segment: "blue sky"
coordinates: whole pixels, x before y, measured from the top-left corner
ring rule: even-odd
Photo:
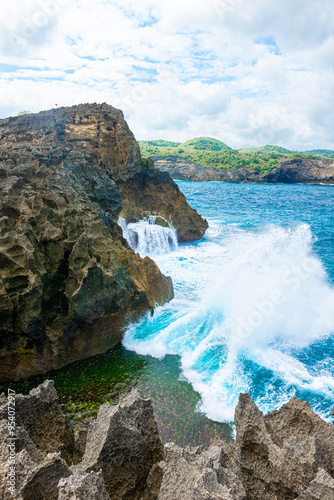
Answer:
[[[293,149],[334,148],[334,110],[332,105],[334,94],[334,11],[331,0],[219,0],[88,0],[12,0],[3,5],[0,26],[0,117],[15,115],[23,108],[35,112],[53,107],[88,102],[107,102],[123,110],[126,118],[137,139],[164,139],[183,141],[202,135],[214,136],[233,147],[259,146],[265,144],[277,144]]]

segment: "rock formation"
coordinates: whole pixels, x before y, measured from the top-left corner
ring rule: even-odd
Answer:
[[[154,157],[154,164],[156,168],[164,172],[168,172],[174,180],[180,180],[200,182],[216,181],[241,183],[242,182],[264,182],[260,171],[247,169],[245,167],[227,170],[211,168],[207,167],[187,161],[179,157],[170,156],[168,157]]]
[[[60,480],[58,486],[59,493],[58,500],[95,500],[93,499],[102,500],[110,500],[110,497],[107,492],[105,486],[102,471],[98,473],[93,472],[87,473],[83,471],[79,471],[68,478]]]
[[[72,459],[74,447],[74,434],[69,420],[63,413],[53,381],[48,380],[36,388],[31,390],[28,395],[17,395],[15,399],[15,415],[16,423],[27,431],[35,445],[45,453],[60,452],[62,457],[68,464],[72,464]]]
[[[298,158],[284,161],[276,168],[266,174],[262,173],[258,170],[243,167],[224,170],[206,167],[185,160],[179,157],[169,156],[171,157],[154,157],[154,161],[155,167],[163,172],[168,172],[174,180],[197,181],[216,181],[238,183],[246,183],[250,182],[263,183],[315,183],[334,184],[334,160]]]
[[[146,481],[152,466],[163,458],[163,447],[159,438],[157,425],[154,418],[151,401],[145,398],[138,390],[134,389],[129,395],[123,398],[117,406],[112,406],[106,403],[101,406],[96,420],[91,423],[87,434],[86,450],[81,463],[76,466],[76,470],[81,469],[87,472],[102,470],[106,488],[111,498],[120,499],[139,499],[146,487]]]
[[[333,428],[312,411],[309,404],[293,398],[279,410],[263,415],[248,394],[241,394],[235,414],[236,441],[231,443],[219,442],[210,447],[182,448],[173,443],[161,444],[150,400],[145,398],[137,389],[121,399],[118,405],[112,406],[107,403],[101,406],[97,419],[90,423],[83,460],[70,468],[58,453],[45,453],[37,448],[26,429],[18,427],[16,431],[16,500],[109,500],[252,500],[334,500],[334,451]],[[10,455],[8,427],[5,413],[0,411],[0,497],[9,500],[15,499],[9,488],[10,466]],[[36,404],[40,409],[41,422],[50,417],[50,408],[54,408],[53,398],[47,405],[43,391],[54,386],[48,381],[35,390]],[[22,420],[28,421],[29,404],[20,409]],[[2,395],[0,404],[7,403]]]
[[[141,160],[139,148],[120,111],[104,104],[76,106],[0,120],[0,380],[12,380],[57,368],[76,360],[106,351],[121,339],[123,328],[129,320],[171,299],[173,295],[171,279],[162,275],[153,261],[148,258],[143,259],[133,252],[123,237],[116,220],[120,214],[132,221],[137,220],[147,212],[160,214],[174,224],[182,241],[200,238],[208,225],[188,204],[169,175],[156,171],[146,162]]]
[[[327,159],[317,159],[295,158],[297,159],[288,160],[281,163],[279,167],[268,173],[265,177],[265,181],[269,183],[313,183],[334,184],[334,161]]]

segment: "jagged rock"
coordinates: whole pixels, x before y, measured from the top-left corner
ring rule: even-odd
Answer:
[[[310,484],[306,491],[299,495],[296,500],[334,500],[334,480],[327,472],[322,469],[320,469],[316,477]]]
[[[11,484],[11,475],[13,464],[12,460],[1,461],[0,490],[0,498],[4,500],[22,500],[21,490],[36,467],[36,463],[32,460],[25,448],[15,455],[15,476],[13,477],[13,481]]]
[[[319,468],[325,466],[331,469],[331,458],[333,454],[333,439],[330,443],[329,433],[321,432],[324,427],[317,416],[313,414],[314,418],[308,413],[307,409],[312,413],[308,406],[297,400],[290,401],[285,408],[280,410],[280,416],[275,412],[264,417],[248,394],[241,394],[235,414],[235,421],[237,434],[236,443],[236,460],[239,470],[239,475],[250,498],[261,500],[273,499],[284,500],[293,499],[304,491],[315,477]],[[312,421],[317,423],[312,427],[308,424]],[[289,430],[289,418],[291,418],[291,430]]]
[[[63,458],[70,464],[72,460],[74,445],[74,433],[68,418],[63,414],[54,385],[53,381],[47,380],[36,388],[31,390],[28,395],[17,395],[15,399],[16,411],[16,421],[17,425],[22,426],[29,434],[31,439],[38,448],[47,453],[56,452],[60,452]]]
[[[130,394],[123,398],[117,406],[112,406],[106,403],[101,406],[96,420],[91,423],[88,431],[85,454],[81,463],[72,470],[82,469],[88,472],[102,470],[107,491],[112,499],[138,499],[145,489],[148,475],[152,466],[163,458],[163,447],[160,441],[156,422],[154,418],[151,401],[147,399],[137,390],[133,389]]]
[[[10,492],[11,480],[10,475],[12,466],[15,468],[15,487],[17,491],[21,488],[24,483],[26,478],[35,467],[45,459],[46,455],[41,451],[37,449],[26,430],[18,426],[15,429],[15,436],[10,435],[7,420],[4,419],[0,421],[0,499],[11,499],[15,498],[15,494]]]
[[[61,479],[58,486],[59,492],[58,500],[111,500],[106,490],[101,470],[97,473],[93,472],[87,473],[83,471],[78,471],[77,473],[66,479]]]
[[[121,340],[124,327],[129,321],[174,297],[171,279],[162,275],[155,263],[149,258],[142,259],[132,251],[122,235],[116,222],[122,206],[120,195],[113,176],[121,183],[142,170],[137,145],[120,112],[107,105],[68,108],[0,121],[0,380],[12,380],[59,368],[73,361],[104,352]]]
[[[15,449],[15,453],[18,453],[25,449],[32,461],[37,464],[44,460],[45,456],[45,453],[38,449],[35,444],[31,439],[28,432],[23,428],[17,425],[16,424],[15,431],[15,438],[11,439],[12,436],[9,433],[8,424],[6,420],[0,420],[0,460],[2,464],[7,461],[9,457],[10,453],[10,449],[8,447],[9,444],[13,444]]]
[[[187,448],[183,449],[173,443],[165,444],[165,460],[158,464],[162,470],[163,478],[158,498],[161,500],[173,500],[177,498],[184,500],[245,500],[246,496],[245,491],[241,483],[234,474],[224,470],[221,463],[221,450],[214,447],[201,454],[200,448]]]
[[[180,236],[185,239],[187,233],[192,239],[201,238],[207,226],[199,215],[191,209],[168,174],[163,177],[153,170],[154,163],[141,158],[139,146],[124,119],[122,112],[105,103],[100,105],[94,104],[83,104],[76,106],[59,108],[39,113],[10,118],[0,121],[0,147],[15,144],[31,146],[51,146],[56,145],[87,152],[93,159],[94,163],[99,165],[107,175],[122,187],[123,216],[127,219],[127,212],[130,211],[133,217],[136,206],[136,218],[143,216],[146,209],[158,213],[166,218],[171,218],[175,227],[179,225],[180,220],[178,212],[181,207],[185,211],[184,220],[188,219],[189,227],[187,231],[180,225]],[[125,185],[131,178],[131,185],[127,190]],[[150,194],[150,188],[154,189],[155,193]],[[190,218],[194,223],[190,227]],[[159,195],[159,186],[161,191]]]
[[[283,405],[279,410],[275,410],[264,416],[264,420],[267,432],[269,433],[273,442],[282,448],[287,441],[293,437],[314,437],[318,458],[318,466],[323,468],[334,477],[334,427],[325,422],[321,417],[312,411],[309,403],[300,400],[296,398],[292,398],[288,403]]]
[[[60,479],[68,477],[71,473],[65,461],[57,453],[47,455],[41,463],[37,464],[32,460],[27,451],[25,449],[16,454],[15,465],[15,493],[10,488],[10,468],[13,462],[9,461],[1,465],[1,478],[0,489],[1,499],[8,500],[58,500],[58,491],[57,486]]]
[[[66,462],[60,458],[59,454],[55,453],[56,454],[49,454],[42,463],[35,467],[27,478],[25,483],[20,490],[20,493],[22,500],[58,500],[58,491],[57,487],[60,480],[71,475],[71,472],[67,466]]]
[[[160,461],[159,463],[154,464],[150,471],[146,481],[146,485],[145,489],[143,493],[140,497],[140,500],[158,500],[162,481],[163,477],[163,471],[160,465]]]
[[[82,459],[85,452],[88,429],[80,429],[74,445],[73,460],[73,465],[80,463]]]

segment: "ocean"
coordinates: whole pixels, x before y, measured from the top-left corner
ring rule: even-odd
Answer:
[[[173,355],[180,361],[180,378],[188,383],[201,395],[197,410],[216,422],[232,422],[239,392],[248,392],[262,411],[267,412],[279,407],[294,396],[310,402],[312,408],[330,422],[334,395],[334,186],[312,185],[272,185],[213,183],[196,183],[179,181],[178,185],[192,207],[208,220],[210,226],[202,239],[193,243],[177,245],[173,229],[166,229],[148,222],[125,228],[127,238],[141,255],[151,255],[163,272],[173,278],[175,298],[127,329],[122,343],[125,348],[138,354],[160,359]]]

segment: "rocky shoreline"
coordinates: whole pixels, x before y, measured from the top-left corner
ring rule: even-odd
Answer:
[[[141,158],[138,144],[124,119],[122,112],[106,104],[85,104],[0,120],[0,380],[15,380],[62,367],[67,364],[106,351],[120,341],[125,326],[143,314],[168,301],[174,296],[171,278],[162,275],[156,264],[148,257],[143,259],[129,247],[117,223],[118,217],[122,216],[129,222],[137,221],[146,215],[155,214],[171,222],[177,231],[179,241],[192,241],[202,237],[208,224],[188,203],[169,174],[155,171],[153,163]]]
[[[221,182],[242,183],[285,183],[292,184],[296,183],[327,184],[334,184],[334,161],[323,159],[307,159],[297,158],[281,162],[280,166],[267,173],[262,173],[258,170],[243,167],[229,170],[222,170],[207,167],[187,161],[182,158],[174,156],[167,157],[154,157],[153,160],[156,168],[171,175],[173,179],[178,180],[198,182],[212,182],[217,181]]]
[[[136,388],[121,399],[118,405],[103,404],[96,419],[92,421],[87,431],[82,431],[76,438],[68,420],[62,412],[53,381],[48,380],[25,396],[15,395],[15,412],[16,424],[14,449],[8,427],[8,400],[3,393],[0,397],[0,497],[6,500],[68,500],[73,499],[108,500],[275,500],[330,500],[334,499],[334,451],[333,428],[312,411],[309,404],[293,398],[279,410],[263,415],[248,394],[241,394],[235,413],[236,441],[227,444],[215,436],[210,447],[182,448],[172,443],[162,445],[150,400],[145,398]],[[15,483],[15,494],[11,488],[11,481]],[[15,466],[15,482],[13,478],[13,462]],[[15,462],[11,459],[15,450]]]

